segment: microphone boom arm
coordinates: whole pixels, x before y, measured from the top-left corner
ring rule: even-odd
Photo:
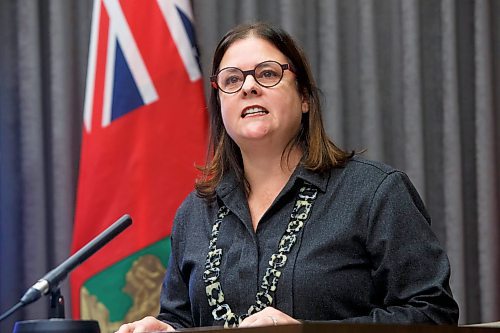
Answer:
[[[42,296],[57,289],[59,287],[59,283],[67,277],[68,273],[88,258],[132,224],[132,218],[127,214],[125,214],[110,226],[75,253],[59,265],[47,273],[30,288],[26,292],[18,303],[7,312],[0,316],[0,321],[8,317],[18,309],[37,300]]]

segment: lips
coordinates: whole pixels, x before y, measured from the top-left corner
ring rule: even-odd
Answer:
[[[269,113],[265,108],[258,106],[253,106],[244,109],[241,115],[242,118],[249,116],[265,115]]]

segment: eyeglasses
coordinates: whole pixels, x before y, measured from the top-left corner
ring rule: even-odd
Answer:
[[[219,70],[216,75],[211,76],[210,79],[213,88],[218,89],[228,94],[232,94],[241,90],[247,75],[252,75],[257,83],[262,86],[269,88],[277,85],[283,79],[284,70],[288,70],[293,71],[289,64],[281,64],[275,61],[266,61],[256,65],[254,69],[252,70],[243,71],[236,67],[229,67]]]

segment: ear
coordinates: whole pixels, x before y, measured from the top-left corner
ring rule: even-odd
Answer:
[[[308,113],[309,111],[309,101],[305,96],[305,94],[302,94],[301,101],[301,105],[302,113]]]

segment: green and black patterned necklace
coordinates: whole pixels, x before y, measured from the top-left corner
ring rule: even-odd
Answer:
[[[234,313],[225,301],[224,295],[219,279],[222,254],[222,249],[217,248],[217,241],[221,223],[224,218],[230,213],[229,209],[224,205],[219,208],[216,219],[212,228],[211,238],[203,275],[209,305],[212,307],[212,314],[215,320],[224,320],[224,327],[236,327],[247,317],[271,305],[273,301],[273,296],[276,290],[279,279],[282,273],[280,270],[286,265],[287,257],[297,240],[297,235],[302,229],[306,221],[310,215],[313,204],[317,196],[317,189],[310,184],[306,182],[300,189],[286,230],[281,238],[278,248],[278,252],[272,255],[267,269],[261,283],[260,290],[256,295],[256,303],[249,308],[246,314],[240,315]]]

